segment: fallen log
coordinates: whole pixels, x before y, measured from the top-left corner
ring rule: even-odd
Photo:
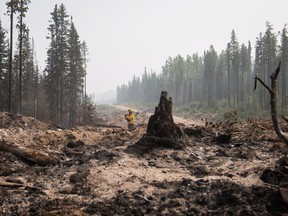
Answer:
[[[21,187],[31,189],[38,190],[42,190],[41,188],[27,185],[17,183],[2,181],[0,181],[0,186],[3,187],[17,187],[15,188]]]
[[[43,189],[38,187],[26,185],[27,184],[22,184],[10,182],[2,181],[0,179],[0,187],[18,188],[19,188],[27,190],[33,191],[39,194],[39,193],[47,196],[50,197]]]
[[[59,163],[59,159],[54,156],[49,155],[43,152],[26,148],[21,148],[7,144],[4,139],[1,141],[0,142],[0,151],[7,152],[12,154],[19,158],[26,163],[30,165],[34,165],[36,164],[40,166],[55,165]]]

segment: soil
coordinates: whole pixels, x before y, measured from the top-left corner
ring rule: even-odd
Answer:
[[[0,151],[0,215],[244,215],[288,215],[288,170],[287,147],[275,135],[271,121],[263,119],[250,119],[243,121],[233,121],[225,119],[221,122],[197,121],[177,118],[177,123],[185,135],[181,141],[181,148],[173,148],[169,145],[163,144],[159,145],[153,140],[149,143],[138,142],[145,134],[149,116],[145,113],[141,113],[137,118],[138,126],[135,131],[128,132],[123,115],[128,111],[118,110],[100,110],[101,118],[101,124],[93,126],[83,126],[70,129],[61,129],[54,125],[47,124],[30,117],[14,115],[6,113],[0,113],[0,134],[2,142],[24,151],[32,149],[36,154],[40,152],[57,159],[56,165],[42,166],[22,159],[7,151]],[[288,127],[282,130],[287,131]]]

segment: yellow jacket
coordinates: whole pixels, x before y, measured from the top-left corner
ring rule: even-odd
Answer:
[[[125,117],[128,122],[128,124],[134,124],[135,117],[134,114],[130,114],[132,115],[126,115]]]

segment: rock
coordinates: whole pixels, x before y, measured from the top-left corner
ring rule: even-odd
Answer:
[[[63,186],[59,189],[59,193],[66,194],[70,194],[72,192],[73,188],[71,185],[67,184]]]
[[[279,185],[282,179],[283,179],[283,175],[280,173],[276,171],[274,171],[270,169],[265,169],[267,170],[264,170],[261,176],[260,177],[260,178],[263,182],[268,183],[274,185]]]
[[[89,137],[87,133],[85,131],[82,136],[85,138]]]
[[[284,202],[288,205],[288,188],[280,188],[280,193],[282,198]]]
[[[0,136],[4,138],[9,136],[8,135],[8,134],[5,130],[1,129],[0,130]]]
[[[17,133],[21,134],[25,133],[24,132],[23,128],[19,127],[17,130]]]
[[[68,134],[66,134],[66,136],[67,138],[72,140],[76,139],[76,136],[74,134],[70,133]]]
[[[69,179],[71,183],[80,183],[86,180],[87,176],[91,173],[90,172],[89,170],[86,170],[80,173],[79,172],[71,175]]]
[[[52,130],[46,130],[46,134],[51,134],[55,132]]]
[[[26,180],[21,177],[10,177],[5,179],[7,180],[5,181],[19,184],[26,184]]]
[[[288,173],[288,158],[287,156],[283,156],[285,157],[280,158],[278,162],[277,163],[276,168],[278,171],[283,173],[287,175]]]
[[[76,141],[72,141],[68,142],[67,147],[71,148],[75,148],[79,146],[83,146],[85,143],[80,140]]]

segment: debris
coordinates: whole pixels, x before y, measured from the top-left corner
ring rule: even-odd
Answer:
[[[13,151],[0,151],[0,181],[1,207],[0,214],[7,215],[140,215],[276,215],[283,215],[288,212],[287,197],[287,187],[288,159],[283,152],[287,151],[287,146],[276,147],[282,143],[273,132],[273,125],[270,120],[260,119],[252,119],[230,123],[224,121],[195,125],[176,125],[184,133],[176,139],[151,135],[147,136],[147,122],[140,126],[137,132],[129,134],[125,128],[126,122],[113,122],[120,127],[98,126],[80,126],[75,129],[66,129],[56,130],[55,126],[40,122],[35,119],[23,116],[18,116],[0,112],[0,133],[5,135],[2,148],[7,146],[24,154],[30,153],[34,157],[35,153],[56,159],[57,165],[40,165],[34,162],[28,162]],[[119,116],[123,116],[126,110],[101,114],[104,120],[101,124],[114,121]],[[215,138],[221,134],[231,134],[229,141],[221,140],[215,143]],[[18,128],[23,128],[21,134],[17,133]]]
[[[284,202],[288,205],[288,188],[280,188],[280,193],[282,198]]]
[[[3,139],[1,142],[0,140],[0,151],[3,151],[11,153],[20,158],[24,161],[29,163],[32,164],[36,164],[42,166],[52,165],[56,165],[58,162],[58,158],[57,158],[54,156],[45,154],[45,153],[40,151],[36,151],[31,149],[26,148],[26,149],[21,148],[11,145],[7,144]]]
[[[73,187],[71,185],[67,184],[63,186],[59,189],[59,193],[66,194],[71,194],[73,189]]]
[[[84,170],[86,171],[82,171],[78,173],[72,174],[69,179],[71,183],[75,183],[73,184],[82,182],[85,180],[86,180],[87,176],[91,173],[90,172],[89,170]]]

